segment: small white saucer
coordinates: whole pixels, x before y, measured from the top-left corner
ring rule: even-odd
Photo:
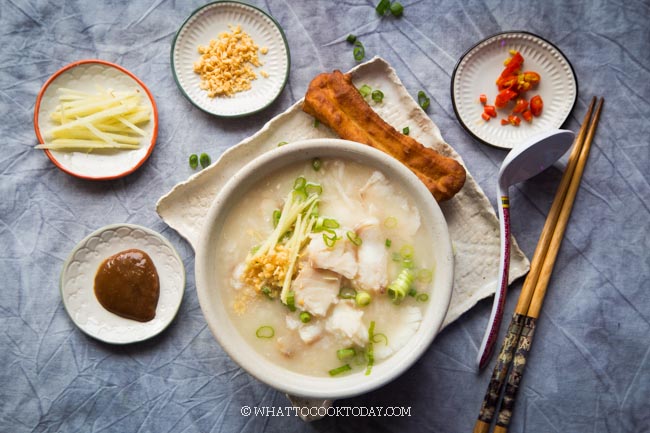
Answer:
[[[156,105],[151,93],[144,83],[128,70],[114,63],[96,59],[88,59],[74,62],[64,67],[51,76],[43,86],[37,98],[34,116],[35,132],[40,143],[44,143],[42,131],[56,125],[49,117],[59,103],[57,92],[58,88],[70,88],[82,91],[95,92],[98,86],[119,91],[127,91],[138,90],[143,96],[141,100],[143,104],[149,104],[151,112],[151,120],[140,127],[147,133],[142,139],[139,150],[104,150],[91,152],[79,151],[58,151],[45,149],[44,151],[51,161],[61,170],[76,177],[92,180],[109,180],[125,176],[135,171],[145,162],[152,152],[156,142],[158,127],[158,114]]]
[[[257,112],[267,107],[279,96],[287,81],[290,67],[290,58],[288,44],[280,25],[269,15],[256,7],[234,1],[218,1],[201,7],[192,13],[178,31],[172,45],[171,61],[174,77],[181,91],[190,102],[203,111],[221,117],[239,117]],[[258,46],[268,48],[268,54],[258,56],[263,65],[259,70],[263,70],[269,74],[268,78],[261,77],[258,70],[258,79],[252,81],[252,88],[229,97],[209,97],[206,91],[200,88],[200,76],[194,72],[193,66],[200,56],[197,50],[199,45],[208,45],[211,39],[216,39],[220,33],[230,31],[229,26],[238,26],[253,39]]]
[[[75,246],[64,264],[61,276],[60,287],[64,306],[73,322],[86,334],[104,342],[114,344],[125,344],[145,340],[162,332],[173,320],[181,304],[185,285],[185,272],[182,260],[171,244],[160,234],[144,227],[128,224],[116,224],[106,226],[92,233]],[[160,284],[160,294],[155,318],[148,322],[140,322],[121,317],[104,309],[97,299],[94,292],[94,279],[99,265],[107,258],[119,252],[134,248],[140,249],[150,256],[158,272]]]
[[[527,32],[519,31],[501,33],[488,37],[471,48],[460,58],[454,70],[451,87],[452,101],[457,118],[463,127],[473,136],[484,143],[506,149],[514,148],[536,134],[553,129],[559,129],[571,113],[577,99],[578,89],[577,79],[570,63],[561,51],[551,43],[536,35]],[[481,118],[483,107],[479,100],[479,94],[486,94],[491,106],[498,92],[495,82],[504,68],[503,61],[509,57],[509,50],[519,51],[524,58],[524,70],[535,71],[541,75],[540,85],[526,93],[527,99],[538,93],[543,99],[544,107],[540,117],[535,117],[530,124],[524,121],[517,127],[500,124],[499,118],[503,118],[507,110],[499,110],[499,117],[487,122]]]

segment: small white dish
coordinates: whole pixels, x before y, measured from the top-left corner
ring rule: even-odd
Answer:
[[[269,15],[256,7],[234,1],[218,1],[203,6],[193,12],[183,24],[177,33],[172,46],[171,61],[174,77],[181,91],[190,102],[203,111],[221,117],[240,117],[257,112],[267,107],[278,97],[287,82],[290,65],[290,58],[287,40],[279,24]],[[268,48],[267,54],[258,54],[263,66],[255,69],[258,78],[252,81],[252,88],[229,97],[209,97],[206,91],[200,88],[200,76],[194,72],[193,65],[200,57],[198,50],[199,45],[208,45],[211,39],[217,39],[220,33],[230,31],[229,26],[238,26],[253,39],[256,45]],[[266,79],[260,75],[261,69],[269,74]]]
[[[506,149],[511,149],[535,135],[553,129],[559,129],[568,117],[576,102],[578,93],[577,79],[569,61],[557,47],[539,36],[527,32],[520,31],[501,33],[488,37],[471,48],[460,58],[454,70],[451,87],[452,101],[456,115],[462,126],[474,137],[487,144]],[[539,93],[545,103],[541,117],[534,117],[530,124],[523,120],[519,126],[501,125],[499,119],[507,116],[512,109],[498,109],[499,117],[486,122],[481,117],[483,106],[479,101],[479,94],[487,94],[488,104],[492,105],[498,92],[495,82],[504,68],[503,62],[509,55],[509,50],[519,51],[525,59],[523,69],[537,72],[542,77],[539,85],[525,94],[528,99]]]
[[[64,67],[51,76],[40,91],[35,105],[34,122],[35,131],[39,142],[44,143],[42,131],[57,125],[49,118],[59,103],[57,93],[58,88],[69,88],[82,91],[95,92],[98,86],[119,91],[127,91],[138,90],[143,95],[142,104],[150,104],[151,120],[140,126],[146,134],[141,141],[140,148],[135,150],[105,150],[89,152],[83,151],[58,151],[46,149],[44,151],[51,161],[61,170],[76,177],[92,180],[109,180],[125,176],[133,172],[145,162],[155,147],[158,129],[158,114],[156,105],[152,95],[144,83],[128,70],[116,64],[96,59],[88,59],[74,62]]]
[[[64,306],[73,322],[85,333],[101,341],[113,344],[125,344],[145,340],[162,332],[173,320],[181,304],[185,285],[185,274],[183,262],[173,246],[160,234],[147,228],[129,224],[115,224],[106,226],[92,233],[75,246],[64,264],[61,276],[60,287]],[[153,261],[159,276],[160,292],[155,318],[148,322],[140,322],[124,318],[108,311],[98,301],[94,292],[94,279],[99,266],[107,258],[122,251],[137,248],[147,253]]]
[[[295,396],[319,399],[337,399],[355,396],[377,388],[396,378],[410,367],[427,349],[441,328],[449,307],[453,287],[454,260],[447,224],[440,208],[427,188],[408,168],[392,157],[369,146],[341,139],[323,138],[297,141],[262,154],[250,162],[234,175],[220,191],[214,200],[203,226],[196,251],[195,268],[196,288],[201,309],[211,331],[221,346],[235,362],[256,378],[277,389]],[[214,246],[220,237],[224,221],[233,205],[255,187],[257,181],[278,172],[295,163],[312,161],[314,157],[327,158],[340,158],[354,161],[380,171],[392,181],[400,185],[413,200],[420,212],[423,222],[435,240],[430,250],[436,269],[429,301],[423,312],[423,319],[417,331],[399,351],[373,367],[372,374],[366,375],[362,371],[336,378],[311,376],[294,372],[273,362],[250,346],[230,319],[221,288],[215,286],[215,281],[219,281],[218,273],[224,271],[216,265],[219,261],[217,250]]]

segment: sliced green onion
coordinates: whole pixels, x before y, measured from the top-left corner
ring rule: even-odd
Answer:
[[[337,358],[340,360],[344,360],[348,358],[352,357],[356,355],[356,352],[354,348],[347,348],[345,349],[341,349],[337,350]]]
[[[398,17],[402,16],[404,8],[402,4],[398,2],[393,2],[390,6],[390,11],[393,16]]]
[[[328,235],[327,233],[323,233],[323,239],[326,246],[331,248],[335,245],[336,241],[340,239],[335,233]]]
[[[296,190],[300,190],[305,188],[306,184],[306,180],[304,177],[300,176],[301,177],[296,178],[294,182],[293,189]]]
[[[347,41],[348,42],[354,44],[352,43],[356,42],[357,38],[355,35],[351,34],[349,34],[346,39]]]
[[[357,293],[353,288],[349,287],[342,287],[339,292],[338,297],[344,299],[355,299],[357,294]]]
[[[390,0],[380,0],[376,7],[376,11],[378,14],[383,16],[389,9],[390,7]]]
[[[368,341],[369,341],[367,350],[366,355],[368,359],[367,367],[366,368],[365,375],[370,375],[372,368],[374,364],[374,356],[373,343],[374,335],[375,321],[371,321],[368,331]]]
[[[316,194],[321,194],[323,190],[322,186],[320,184],[316,183],[309,182],[305,185],[304,189],[307,194],[307,195]]]
[[[406,268],[399,273],[397,277],[388,287],[387,292],[390,298],[395,302],[399,303],[408,293],[413,282],[413,274],[411,270]]]
[[[411,297],[416,297],[417,293],[416,289],[412,287],[408,292],[407,295]]]
[[[400,249],[400,253],[403,258],[405,258],[409,259],[413,258],[414,250],[413,246],[406,244]]]
[[[322,165],[322,161],[318,158],[314,158],[312,161],[312,167],[314,170],[315,171],[319,171]]]
[[[372,342],[377,344],[381,342],[382,342],[386,345],[388,345],[388,339],[386,335],[382,333],[377,333],[373,335],[373,338]]]
[[[205,168],[210,165],[211,161],[211,160],[208,154],[204,153],[201,153],[199,160],[202,168]]]
[[[198,158],[199,157],[195,154],[191,154],[189,157],[189,164],[192,169],[196,169],[197,168],[199,163]]]
[[[351,368],[349,364],[345,364],[345,365],[339,367],[328,371],[330,376],[335,376],[340,374],[351,370]]]
[[[351,231],[347,231],[346,234],[347,237],[354,245],[359,246],[362,244],[362,240],[355,232]]]
[[[372,299],[370,294],[364,291],[358,291],[355,297],[355,302],[357,306],[363,307],[369,305]]]
[[[320,124],[320,120],[315,118],[313,123],[313,127],[316,128],[318,128]]]
[[[416,277],[417,281],[424,283],[428,283],[432,281],[433,276],[433,272],[431,270],[427,269],[420,269],[417,273]]]
[[[405,135],[409,135],[410,131],[410,129],[408,126],[403,128],[402,133]]]
[[[388,239],[388,237],[385,241],[385,246],[388,248],[390,248],[392,244],[392,243],[391,239]]]
[[[263,286],[261,289],[261,292],[267,296],[268,298],[272,298],[271,293],[272,295],[272,291],[271,288],[267,286]]]
[[[358,89],[363,98],[365,98],[372,93],[372,88],[369,86],[365,84],[364,84]]]
[[[278,143],[277,146],[278,147],[284,146],[285,145],[289,143],[285,141],[282,141]]]
[[[424,302],[428,301],[429,297],[428,294],[424,293],[420,293],[416,298],[417,301],[420,302]]]
[[[397,227],[398,222],[397,218],[391,216],[386,218],[383,223],[386,228],[393,228]]]
[[[417,95],[418,97],[418,103],[421,107],[424,111],[425,110],[429,107],[430,103],[430,99],[429,99],[424,91],[420,90]]]
[[[300,313],[299,318],[302,323],[307,323],[311,321],[311,314],[308,312],[304,311]]]
[[[384,95],[382,91],[380,90],[374,90],[371,94],[371,99],[372,97],[373,101],[380,103],[383,101]]]
[[[393,252],[392,257],[392,261],[396,262],[398,263],[402,261],[402,257],[401,257],[400,253],[396,252]]]
[[[286,302],[286,304],[290,311],[292,311],[292,312],[296,310],[295,303],[295,292],[291,290],[287,293]]]
[[[354,44],[353,55],[355,60],[359,62],[360,61],[364,59],[365,55],[365,49],[363,45],[360,41],[356,40]]]
[[[274,328],[270,326],[266,325],[260,327],[256,330],[256,334],[257,338],[263,338],[267,339],[271,338],[275,335]]]
[[[277,210],[274,210],[272,215],[273,225],[274,228],[277,227],[281,217],[281,212],[279,209],[275,209]]]
[[[340,228],[340,225],[335,219],[331,218],[318,217],[315,225],[313,230],[314,232],[327,231],[331,233],[334,233],[332,229]]]
[[[402,266],[403,268],[412,269],[414,268],[414,263],[412,258],[407,257],[403,257],[402,260]]]

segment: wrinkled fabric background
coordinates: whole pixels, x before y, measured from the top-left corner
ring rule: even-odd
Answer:
[[[241,416],[242,406],[287,406],[286,397],[252,378],[234,364],[213,339],[198,306],[193,275],[194,257],[190,246],[160,220],[153,207],[160,196],[193,173],[186,161],[190,153],[208,152],[213,159],[302,97],[311,78],[321,71],[350,68],[356,64],[344,37],[353,32],[363,40],[368,58],[378,54],[390,62],[412,95],[422,88],[432,97],[428,112],[495,205],[496,174],[506,152],[479,143],[466,134],[454,117],[449,90],[454,63],[475,41],[504,30],[528,30],[556,43],[572,63],[579,81],[579,99],[565,127],[576,131],[593,94],[606,97],[604,112],[546,299],[512,423],[511,432],[650,432],[650,157],[650,3],[641,0],[623,1],[417,1],[403,0],[405,11],[402,19],[376,16],[373,1],[319,2],[251,1],[274,16],[284,29],[290,45],[292,66],[289,81],[279,99],[265,111],[244,119],[222,120],[197,110],[181,95],[172,77],[169,56],[173,36],[188,14],[204,3],[197,1],[152,1],[60,2],[3,0],[0,9],[0,84],[2,148],[0,159],[0,276],[0,430],[10,432],[60,432],[358,431],[467,432],[472,430],[491,371],[476,374],[472,364],[489,314],[491,300],[485,300],[443,331],[418,363],[393,382],[361,397],[335,402],[335,406],[410,406],[410,416],[389,418],[332,417],[307,425],[294,416]],[[123,65],[144,81],[155,96],[161,117],[157,146],[147,163],[131,176],[110,182],[88,182],[60,172],[42,152],[31,149],[36,142],[32,121],[36,95],[47,78],[66,63],[85,58],[100,58]],[[72,324],[63,307],[58,286],[62,263],[76,243],[98,227],[121,222],[140,224],[163,233],[179,251],[187,269],[186,293],[177,318],[164,333],[146,342],[122,347],[104,344],[85,336]],[[561,174],[562,164],[511,190],[512,229],[524,251],[531,257]],[[513,311],[522,281],[511,286],[506,315]]]

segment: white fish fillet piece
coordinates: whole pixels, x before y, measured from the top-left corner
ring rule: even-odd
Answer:
[[[357,273],[358,268],[356,256],[351,243],[346,241],[344,231],[337,231],[337,236],[342,238],[329,248],[325,243],[322,233],[316,233],[311,235],[311,240],[305,250],[306,255],[306,259],[314,268],[331,270],[349,279],[354,278]]]
[[[395,218],[397,225],[397,232],[406,238],[413,237],[421,225],[420,215],[417,207],[409,205],[407,198],[398,194],[389,181],[381,172],[375,170],[366,183],[359,192],[363,204],[370,214],[377,217],[382,224],[388,217]]]
[[[387,336],[388,344],[384,344],[383,339],[376,339],[380,342],[373,344],[374,359],[379,360],[387,358],[398,351],[411,339],[418,329],[422,320],[422,313],[419,307],[411,306],[402,306],[403,310],[399,316],[398,322],[384,323],[378,323],[375,329],[375,333],[382,333]]]
[[[379,225],[379,221],[375,218],[369,218],[360,223],[354,230],[363,242],[357,248],[357,254],[358,270],[354,282],[360,288],[368,291],[383,292],[388,283],[388,250],[385,245],[386,238]]]
[[[331,304],[338,302],[338,295],[340,288],[341,277],[337,273],[327,270],[314,269],[306,263],[301,270],[291,286],[295,294],[295,306],[316,316],[325,316]]]
[[[324,329],[322,322],[314,319],[308,323],[303,323],[291,313],[286,315],[286,325],[288,329],[296,331],[304,343],[310,344],[315,342],[322,338]]]
[[[332,334],[342,339],[345,344],[355,344],[364,347],[368,340],[368,331],[362,320],[364,312],[353,307],[350,302],[340,302],[334,308],[330,316],[327,320],[325,325],[325,329]]]

